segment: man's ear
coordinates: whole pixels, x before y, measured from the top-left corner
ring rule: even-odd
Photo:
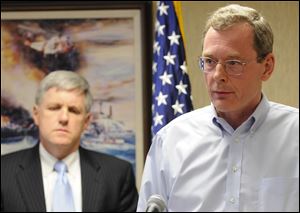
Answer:
[[[39,122],[39,118],[38,120],[39,114],[39,109],[37,105],[34,105],[33,110],[33,118],[36,125],[38,126]]]
[[[267,81],[271,76],[273,72],[275,63],[275,59],[273,53],[269,53],[265,58],[263,63],[264,65],[264,72],[262,73],[261,80],[263,81]]]
[[[92,120],[92,114],[89,112],[86,116],[85,120],[84,129],[88,129],[87,128]]]

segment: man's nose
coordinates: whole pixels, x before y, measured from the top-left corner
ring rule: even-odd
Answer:
[[[69,114],[68,110],[63,108],[60,112],[59,118],[59,122],[62,124],[64,124],[64,125],[68,123],[69,118]]]
[[[226,81],[228,80],[228,76],[226,72],[226,68],[224,64],[220,63],[218,63],[215,68],[215,70],[213,74],[213,79],[214,77],[215,81]]]

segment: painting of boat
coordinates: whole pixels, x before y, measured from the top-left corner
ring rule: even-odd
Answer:
[[[38,128],[34,123],[31,110],[34,105],[34,96],[40,82],[48,73],[61,69],[79,73],[89,81],[94,100],[92,111],[93,119],[87,130],[82,134],[81,146],[87,149],[112,155],[126,160],[132,163],[134,169],[136,169],[136,157],[140,156],[139,161],[142,162],[141,155],[137,155],[137,145],[143,150],[142,129],[142,109],[142,93],[138,93],[141,87],[142,72],[139,60],[135,60],[142,54],[138,35],[139,30],[132,15],[128,14],[124,17],[82,18],[55,19],[6,20],[1,23],[1,61],[1,154],[7,153],[31,147],[38,142]]]

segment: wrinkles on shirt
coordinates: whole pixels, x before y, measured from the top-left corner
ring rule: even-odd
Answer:
[[[222,122],[214,123],[213,121],[216,116],[213,106],[205,107],[183,115],[171,122],[158,133],[159,137],[154,138],[146,161],[137,210],[144,211],[149,197],[153,194],[161,194],[166,201],[169,211],[249,211],[272,210],[271,203],[280,199],[277,208],[283,211],[289,210],[293,211],[299,209],[299,178],[299,115],[298,110],[269,102],[264,96],[254,113],[240,126],[235,130],[222,126]],[[266,181],[267,178],[283,178],[288,180],[280,181],[272,180]],[[275,191],[274,196],[266,196]],[[297,178],[297,180],[289,181],[290,178]]]

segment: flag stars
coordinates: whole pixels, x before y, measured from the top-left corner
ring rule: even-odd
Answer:
[[[176,35],[175,32],[176,31],[173,31],[171,36],[168,36],[168,40],[169,39],[171,43],[170,42],[171,47],[174,43],[178,45],[179,45],[179,41],[180,35]]]
[[[155,62],[153,62],[152,68],[153,74],[157,72],[157,63]]]
[[[182,79],[179,84],[175,86],[178,91],[179,96],[181,93],[187,94],[186,88],[189,86],[187,84],[183,84]]]
[[[167,71],[164,71],[164,74],[158,77],[162,80],[162,85],[165,85],[166,83],[171,85],[172,84],[170,79],[172,76],[172,74],[167,74]]]
[[[163,14],[168,15],[168,12],[167,11],[169,7],[168,5],[164,5],[164,3],[162,3],[158,8],[160,15],[161,17]]]
[[[175,65],[175,61],[174,60],[176,57],[176,55],[171,55],[170,50],[167,54],[167,55],[164,56],[165,61],[166,59],[166,63],[168,66],[171,62],[172,65]]]
[[[154,118],[154,126],[157,126],[158,124],[163,125],[163,124],[162,120],[164,116],[159,114],[156,112],[156,114]]]
[[[164,35],[164,31],[165,25],[160,25],[158,28],[158,36],[163,35]]]
[[[160,94],[156,97],[157,103],[158,101],[157,105],[160,106],[162,104],[167,105],[167,101],[166,100],[168,96],[169,95],[165,95],[161,92],[158,93]]]
[[[172,105],[172,107],[174,110],[174,115],[176,115],[178,113],[183,114],[183,110],[182,109],[184,106],[184,104],[180,104],[178,100],[177,99],[174,105]]]
[[[154,23],[155,31],[155,39],[153,43],[153,48],[152,79],[153,83],[152,88],[152,123],[151,130],[153,136],[164,126],[177,117],[193,109],[192,103],[189,97],[191,97],[191,88],[188,76],[188,69],[184,51],[183,38],[178,25],[178,19],[171,2],[163,1],[165,2],[157,1],[156,6],[157,10],[156,19]]]
[[[180,67],[183,72],[183,74],[187,74],[187,68],[186,61],[184,61],[182,65]]]
[[[156,18],[155,27],[155,31],[158,31],[160,24],[160,23]]]
[[[153,53],[155,53],[156,52],[159,57],[160,48],[159,43],[160,42],[155,42],[153,46]]]

